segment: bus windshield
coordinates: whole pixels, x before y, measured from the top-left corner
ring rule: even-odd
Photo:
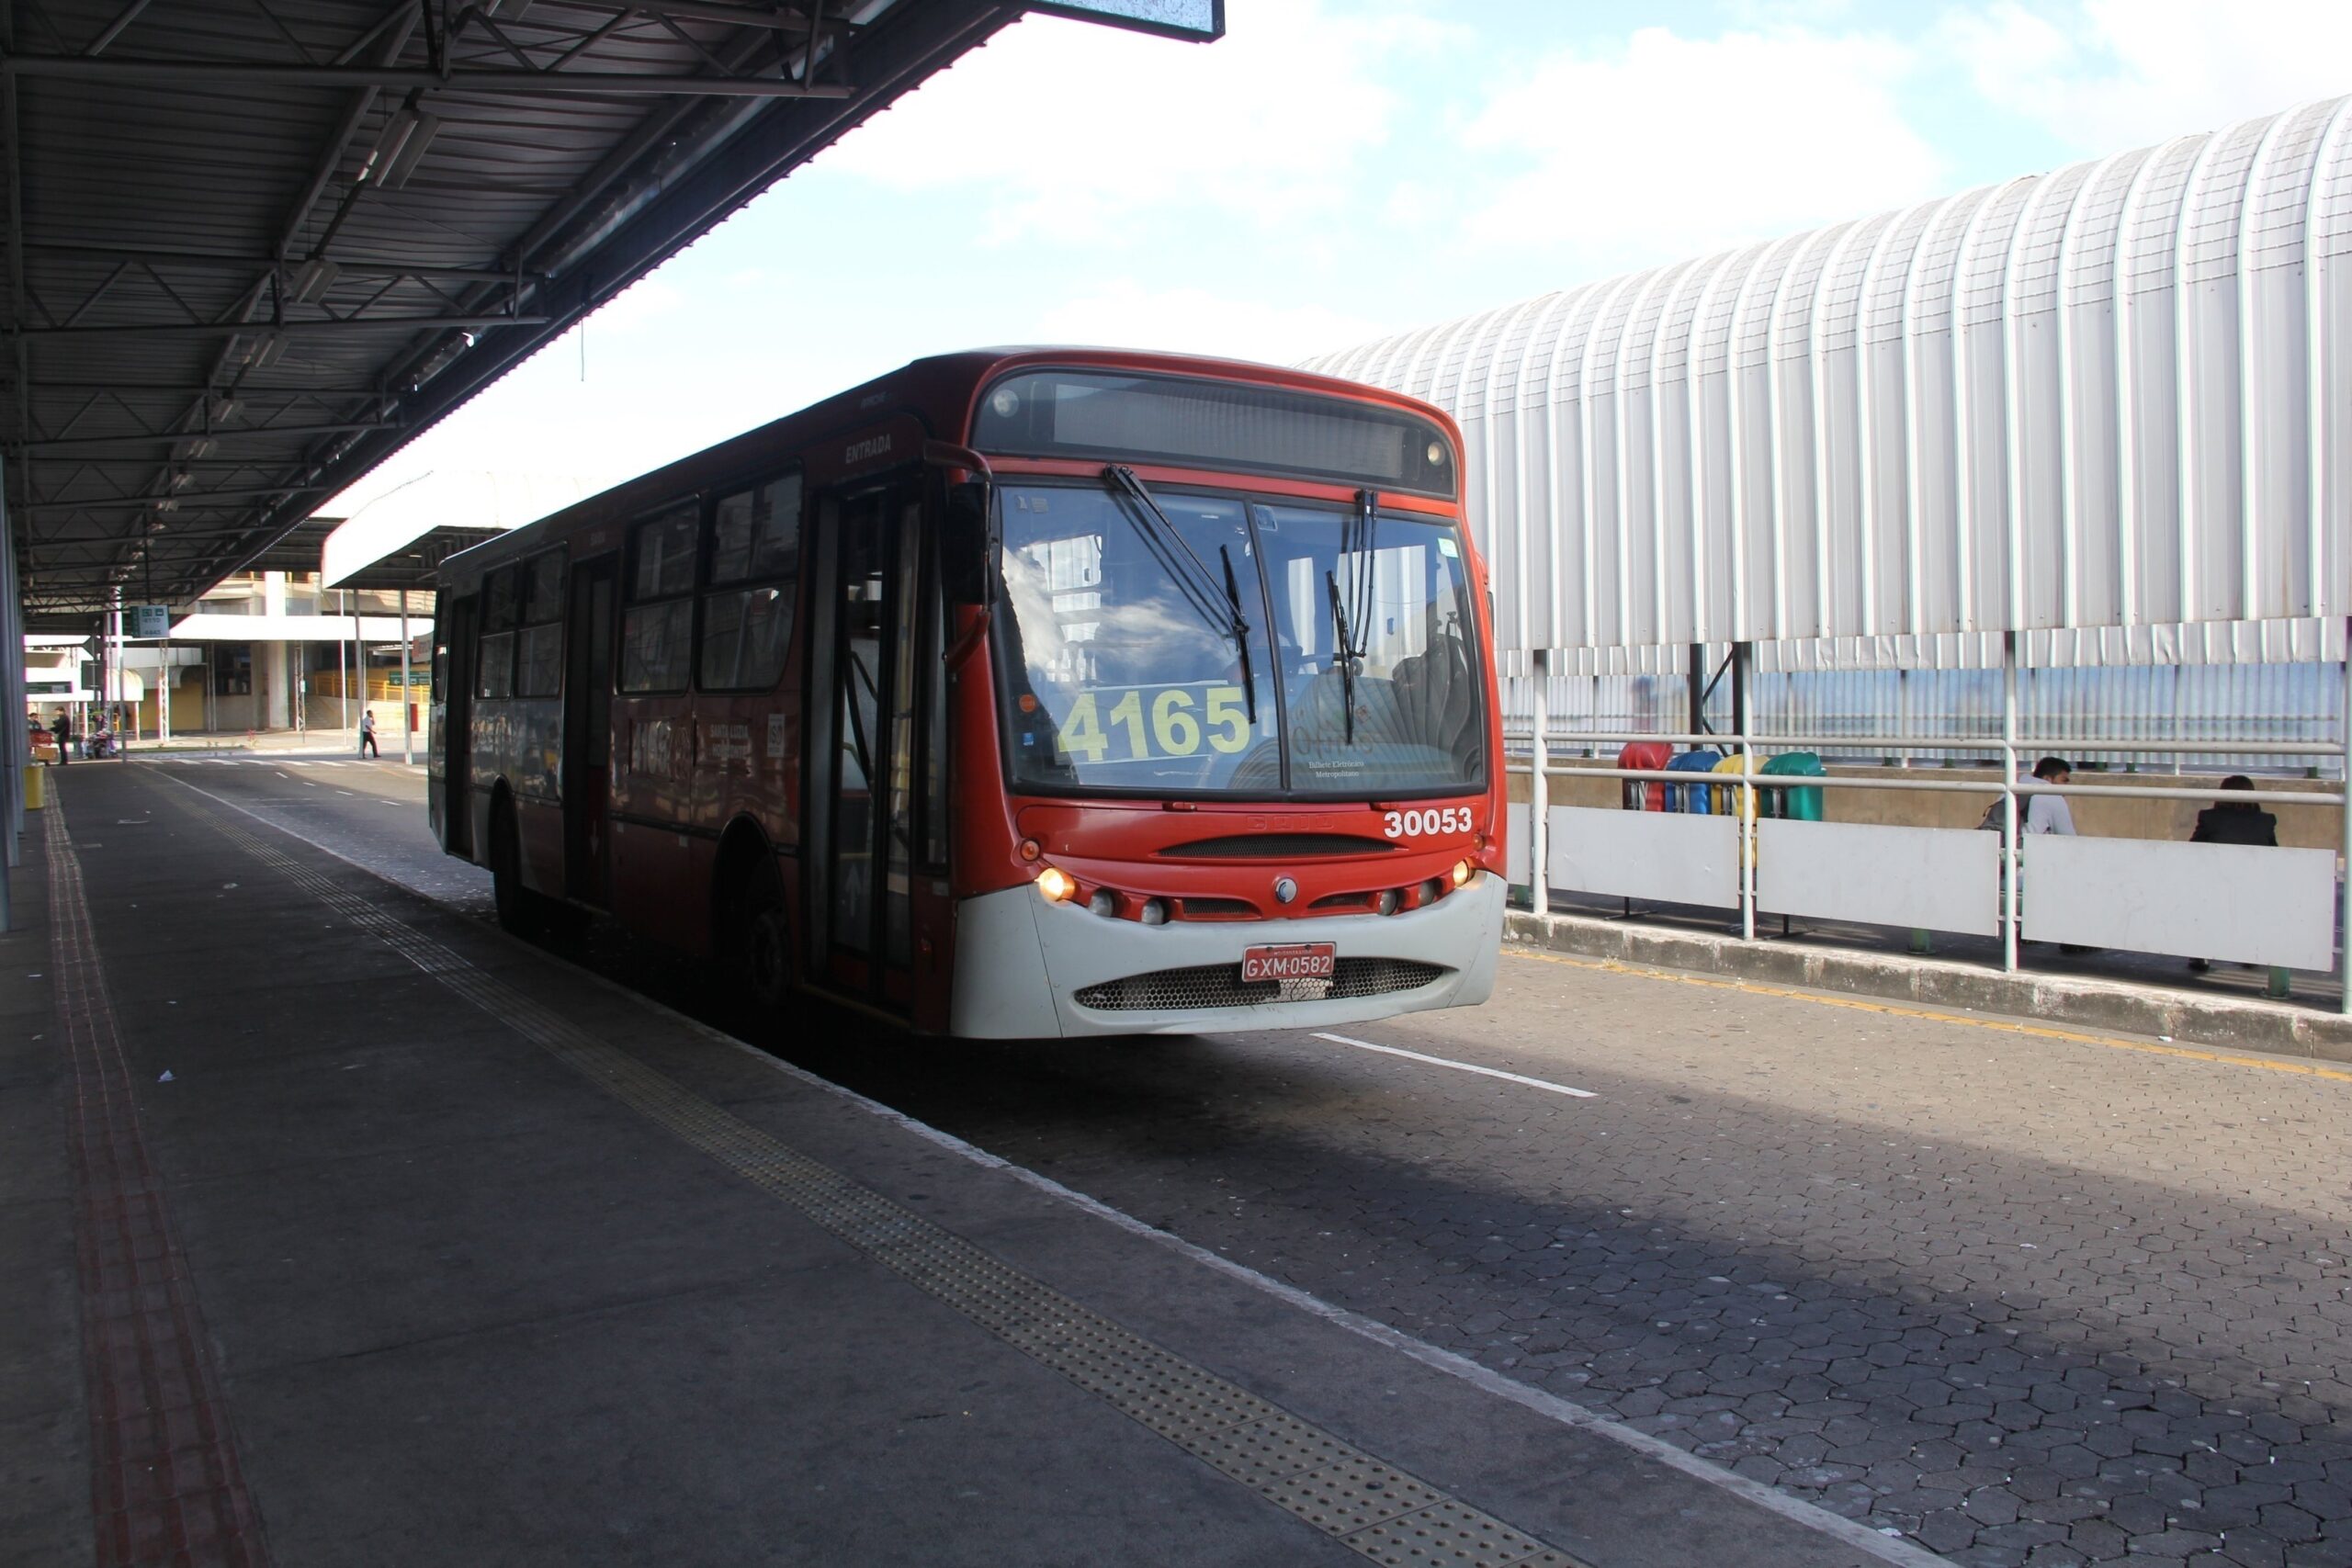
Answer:
[[[1468,580],[1455,526],[1416,515],[1387,514],[1371,531],[1348,509],[1177,491],[1153,492],[1169,526],[1145,514],[1137,499],[1102,488],[1006,485],[1002,490],[999,660],[1013,784],[1050,791],[1363,797],[1464,793],[1485,787],[1486,715]]]

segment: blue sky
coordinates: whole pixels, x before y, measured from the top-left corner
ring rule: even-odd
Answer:
[[[2092,0],[1868,3],[1863,0],[1657,0],[1641,6],[1555,0],[1227,0],[1228,37],[1200,46],[1051,18],[1027,18],[820,157],[538,356],[323,510],[335,514],[424,472],[471,469],[576,475],[600,487],[674,458],[928,353],[995,343],[1088,342],[1205,351],[1280,362],[1616,273],[1856,216],[2352,91],[2352,6],[2335,0]]]

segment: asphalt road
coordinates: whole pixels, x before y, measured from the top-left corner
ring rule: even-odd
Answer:
[[[1622,1419],[1736,1471],[1970,1564],[2048,1566],[2149,1557],[2209,1564],[2352,1565],[2352,1073],[2138,1043],[2020,1032],[2012,1024],[1515,954],[1490,1005],[1318,1035],[1289,1032],[1075,1044],[916,1042],[830,1018],[749,1032],[799,1064],[1087,1194],[1329,1300]],[[422,777],[400,765],[280,758],[141,761],[435,897],[486,912],[487,878],[437,854],[424,826]],[[692,966],[604,934],[576,955],[690,1010],[712,990]]]

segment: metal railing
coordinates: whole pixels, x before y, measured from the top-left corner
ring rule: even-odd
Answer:
[[[2004,828],[2001,851],[2002,964],[2007,972],[2018,968],[2023,803],[2033,795],[2212,802],[2213,789],[2136,784],[2056,784],[2018,775],[2021,759],[2043,753],[2172,754],[2241,757],[2249,754],[2337,761],[2335,790],[2230,790],[2229,801],[2337,809],[2342,817],[2337,916],[2347,949],[2352,949],[2352,789],[2345,782],[2352,772],[2344,738],[2352,737],[2352,666],[2342,676],[2342,726],[2337,741],[2243,741],[2217,739],[2027,736],[2019,730],[2013,634],[2011,660],[2002,671],[2007,695],[1999,737],[1844,736],[1747,733],[1663,732],[1621,729],[1548,732],[1539,672],[1532,728],[1518,737],[1527,764],[1506,771],[1530,778],[1530,870],[1532,908],[1541,915],[1550,911],[1547,861],[1549,782],[1555,778],[1611,778],[1733,792],[1740,840],[1737,900],[1742,941],[1755,940],[1757,908],[1755,835],[1758,790],[1853,789],[1999,795]],[[1996,780],[1871,776],[1867,774],[1766,774],[1757,771],[1767,751],[1864,750],[1883,752],[1954,750],[1973,743],[1997,753]],[[1685,770],[1552,765],[1549,750],[1557,743],[1589,747],[1652,743],[1705,746],[1749,761],[1721,775]],[[2352,950],[2341,964],[2340,1010],[2352,1015]]]

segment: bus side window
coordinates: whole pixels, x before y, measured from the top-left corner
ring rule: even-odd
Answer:
[[[534,697],[554,696],[560,693],[562,665],[564,552],[561,548],[544,552],[523,562],[519,638],[514,692],[516,696]]]
[[[703,595],[697,686],[706,691],[772,690],[783,674],[791,642],[799,565],[802,477],[795,472],[744,491],[719,497],[712,512],[709,590]]]
[[[484,578],[482,630],[479,644],[476,695],[482,698],[503,698],[514,694],[514,649],[519,605],[515,568],[501,567]]]
[[[628,606],[623,614],[620,690],[629,694],[684,692],[689,683],[699,504],[690,501],[633,528],[631,535],[627,587]]]

